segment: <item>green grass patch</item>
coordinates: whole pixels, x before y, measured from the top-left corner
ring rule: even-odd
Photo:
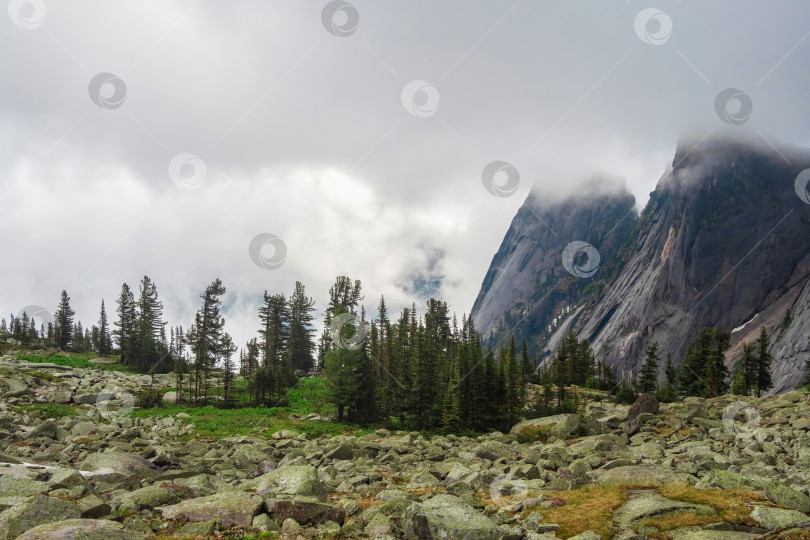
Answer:
[[[29,371],[25,373],[38,381],[53,381],[57,378],[49,373],[41,371]]]
[[[334,416],[337,412],[335,405],[328,402],[328,382],[325,378],[319,377],[307,377],[301,379],[295,388],[289,390],[287,396],[290,409],[297,414],[303,416],[310,414],[317,414],[327,416]]]
[[[49,403],[36,403],[32,404],[28,404],[15,407],[16,411],[30,413],[36,413],[40,416],[46,418],[58,419],[67,416],[76,416],[80,415],[82,411],[76,406],[63,404]]]
[[[291,410],[287,408],[277,408],[255,407],[228,409],[221,409],[211,406],[198,407],[180,404],[134,411],[132,416],[137,418],[158,417],[165,417],[181,413],[189,414],[189,418],[183,419],[195,425],[197,434],[201,436],[215,438],[243,435],[253,435],[267,437],[280,430],[293,430],[314,436],[348,434],[360,435],[370,433],[372,429],[363,429],[351,424],[316,421],[288,418]]]

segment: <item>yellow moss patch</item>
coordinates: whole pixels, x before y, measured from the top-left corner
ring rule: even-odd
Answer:
[[[775,536],[769,537],[772,540],[810,540],[810,531],[802,530],[791,530],[789,531],[784,531],[777,534]]]
[[[547,509],[532,508],[525,511],[523,517],[534,511],[539,511],[543,516],[543,523],[557,523],[560,527],[558,535],[564,537],[574,536],[587,530],[591,530],[597,533],[604,539],[610,539],[614,533],[612,525],[614,511],[628,499],[624,490],[618,487],[606,486],[604,487],[587,487],[570,491],[548,492],[544,494],[546,498],[555,497],[563,500],[565,504],[561,506]]]
[[[700,526],[721,521],[716,514],[698,514],[689,510],[688,512],[675,512],[659,516],[655,518],[650,518],[643,520],[642,525],[651,526],[655,527],[662,531],[667,531],[676,529],[681,527]]]
[[[700,515],[693,512],[675,513],[645,520],[645,524],[651,525],[663,530],[671,530],[678,527],[689,525],[701,525],[712,522],[723,521],[740,525],[751,526],[757,526],[757,522],[750,518],[751,503],[771,505],[762,495],[753,491],[736,489],[727,490],[717,489],[702,490],[688,485],[667,485],[659,488],[659,493],[665,497],[686,502],[711,506],[717,511],[717,515]]]
[[[521,432],[516,435],[517,442],[523,444],[538,441],[545,443],[548,440],[551,429],[555,427],[557,424],[553,422],[537,426],[529,426],[522,428]]]

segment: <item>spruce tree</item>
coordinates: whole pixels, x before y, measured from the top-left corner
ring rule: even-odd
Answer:
[[[232,359],[233,354],[238,349],[234,344],[230,335],[226,333],[223,333],[220,344],[221,346],[221,354],[223,370],[223,396],[227,406],[233,406],[233,393],[234,367]]]
[[[729,371],[725,363],[725,353],[730,346],[730,332],[726,330],[715,328],[713,333],[714,341],[714,346],[709,357],[709,365],[707,371],[708,397],[715,397],[727,393],[729,389],[729,385],[727,381],[729,375]]]
[[[658,343],[655,342],[646,347],[645,352],[646,357],[641,369],[639,381],[639,390],[643,393],[655,393],[658,389],[658,365],[660,359],[658,355]]]
[[[562,348],[557,353],[552,364],[552,380],[557,389],[557,408],[560,413],[565,409],[566,397],[566,386],[569,381],[569,370],[568,365],[570,361]]]
[[[757,393],[758,373],[758,367],[757,348],[755,344],[743,343],[743,353],[739,363],[739,372],[734,376],[735,388],[733,393],[741,395],[750,395],[752,392]]]
[[[56,338],[56,346],[63,350],[67,350],[71,345],[73,341],[73,318],[75,314],[74,310],[70,307],[70,298],[64,289],[61,293],[59,304],[55,315],[54,322]]]
[[[152,372],[162,357],[159,346],[161,340],[161,333],[165,325],[162,319],[162,304],[159,300],[156,285],[148,276],[144,276],[140,284],[140,294],[136,306],[135,339],[134,349],[136,366],[143,372]]]
[[[259,315],[261,326],[259,331],[262,356],[262,366],[267,371],[266,376],[271,386],[269,390],[270,395],[278,401],[282,398],[284,388],[291,383],[292,371],[291,364],[288,364],[289,355],[290,325],[290,313],[289,306],[283,294],[276,294],[272,295],[264,291],[264,305],[259,308]]]
[[[338,416],[338,422],[343,421],[345,417],[352,418],[356,417],[358,400],[363,384],[361,377],[364,352],[362,348],[356,349],[350,349],[338,346],[329,347],[324,360],[323,373],[328,382],[328,392],[330,401],[336,405]],[[339,305],[334,307],[334,317],[350,312],[345,308]]]
[[[511,427],[516,421],[519,412],[522,407],[522,389],[523,385],[522,372],[516,358],[516,348],[514,335],[511,335],[509,347],[505,350],[505,362],[502,356],[504,368],[506,384],[506,418],[507,426]]]
[[[194,357],[194,368],[195,374],[194,391],[195,401],[200,399],[200,383],[203,383],[203,400],[208,398],[208,381],[210,370],[214,368],[218,360],[223,357],[226,348],[224,328],[225,321],[221,314],[222,296],[226,291],[220,279],[215,279],[200,296],[202,304],[195,316],[195,321],[186,334],[187,339]]]
[[[756,384],[757,388],[756,395],[758,397],[773,387],[771,373],[772,355],[769,350],[770,346],[770,339],[767,331],[763,325],[759,339],[756,340],[757,358],[757,369]]]
[[[725,353],[730,346],[730,331],[712,327],[704,327],[699,332],[694,342],[688,348],[680,373],[680,390],[683,395],[690,396],[714,397],[728,392],[729,386],[727,380],[729,371],[725,364]]]
[[[97,352],[102,357],[110,356],[112,349],[112,344],[105,307],[104,300],[102,299],[100,311],[100,315],[98,331],[98,343]]]
[[[117,311],[118,319],[114,324],[115,328],[111,331],[117,342],[120,356],[120,362],[130,368],[134,367],[135,363],[136,311],[134,296],[129,286],[125,282],[122,286],[121,291],[117,300]]]
[[[677,382],[677,371],[672,362],[670,353],[667,353],[667,359],[665,367],[665,372],[666,382],[674,386]]]
[[[307,297],[304,285],[297,281],[293,292],[289,299],[289,347],[292,369],[307,372],[313,368],[313,354],[315,350],[313,318],[315,300]]]

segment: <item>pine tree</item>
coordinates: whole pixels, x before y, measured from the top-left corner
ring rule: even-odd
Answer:
[[[677,396],[677,371],[672,363],[671,356],[668,352],[665,368],[665,379],[663,384],[658,391],[658,399],[662,402],[672,402],[676,400]]]
[[[100,315],[98,331],[98,339],[97,352],[101,357],[105,357],[111,354],[112,348],[112,343],[110,335],[107,317],[104,302],[102,298],[100,311]]]
[[[762,393],[767,391],[773,387],[771,372],[772,356],[769,350],[770,346],[770,339],[765,327],[762,327],[760,337],[756,340],[757,358],[756,396],[760,397]]]
[[[730,346],[730,332],[722,329],[714,329],[714,346],[709,357],[709,362],[707,371],[708,397],[715,397],[727,393],[729,389],[729,385],[727,381],[729,375],[729,371],[725,363],[725,353]]]
[[[714,397],[728,392],[729,386],[727,380],[729,371],[725,364],[725,353],[730,346],[730,331],[711,327],[705,327],[700,330],[694,343],[689,346],[680,374],[680,390],[683,395],[690,396]]]
[[[152,372],[162,357],[159,346],[161,334],[165,324],[162,319],[162,304],[159,300],[155,284],[148,276],[144,276],[140,284],[140,293],[135,310],[136,315],[135,324],[135,342],[133,347],[135,356],[135,363],[137,368],[145,372]]]
[[[362,381],[360,376],[364,353],[363,349],[349,349],[342,347],[330,347],[326,354],[323,367],[323,374],[329,383],[328,392],[330,401],[336,405],[339,423],[347,416],[351,418],[356,416],[357,401],[362,387]],[[336,316],[347,313],[342,306],[336,306],[334,314]]]
[[[54,318],[56,339],[56,346],[63,350],[67,350],[71,345],[73,341],[73,318],[75,314],[74,310],[70,306],[70,299],[66,291],[63,290],[60,297],[60,301]]]
[[[743,343],[743,353],[739,363],[738,373],[735,374],[734,380],[736,388],[733,389],[733,393],[740,395],[749,395],[753,392],[757,392],[758,375],[759,361],[757,357],[757,347],[753,344]]]
[[[563,348],[561,348],[554,359],[552,365],[552,380],[557,389],[557,407],[560,412],[564,410],[566,399],[566,386],[569,380],[569,368],[568,370],[569,359],[565,354]]]
[[[261,326],[259,331],[262,356],[262,366],[266,371],[265,376],[270,385],[269,392],[271,397],[281,401],[284,388],[291,382],[292,372],[291,364],[289,364],[290,314],[289,306],[283,294],[272,295],[264,291],[264,305],[258,309]]]
[[[234,344],[230,335],[226,333],[223,333],[220,344],[223,369],[223,396],[227,406],[232,406],[233,402],[233,395],[234,367],[232,359],[233,354],[238,349]]]
[[[117,310],[118,320],[114,323],[115,329],[111,332],[116,339],[118,345],[120,356],[120,362],[130,368],[134,367],[135,362],[136,310],[134,296],[129,286],[125,282],[122,286],[121,291],[117,300]]]
[[[561,345],[561,353],[565,360],[566,372],[564,376],[567,384],[579,384],[581,378],[578,371],[579,342],[574,331],[569,331],[565,336]],[[583,387],[585,380],[581,380]]]
[[[641,375],[638,383],[640,391],[644,393],[655,393],[658,389],[658,366],[659,362],[658,349],[658,343],[655,342],[646,347],[645,351],[646,357],[641,369]]]
[[[203,399],[208,399],[207,384],[210,371],[223,356],[226,349],[224,327],[225,321],[221,314],[222,296],[226,291],[220,279],[215,279],[200,296],[202,304],[195,316],[195,322],[187,333],[187,339],[194,356],[194,364],[195,378],[194,389],[195,401],[199,400],[201,378],[203,383]]]
[[[516,359],[516,348],[514,335],[510,335],[510,345],[506,351],[505,366],[505,373],[507,392],[507,424],[510,428],[517,420],[518,415],[523,405],[522,400],[522,396],[524,384],[522,374],[522,370]]]
[[[289,346],[292,369],[307,372],[313,368],[313,360],[312,356],[315,349],[314,334],[314,329],[312,325],[315,300],[307,297],[304,285],[297,281],[293,292],[289,299]]]
[[[667,353],[667,359],[665,368],[665,372],[666,382],[674,386],[677,382],[677,371],[672,362],[670,353]]]
[[[254,377],[256,372],[259,367],[260,349],[257,338],[252,338],[247,344],[243,370],[241,374],[244,376],[248,383],[248,387],[249,401],[252,402],[255,388],[255,382]]]

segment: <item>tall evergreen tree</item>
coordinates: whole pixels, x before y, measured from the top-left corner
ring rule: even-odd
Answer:
[[[644,393],[655,393],[658,389],[658,366],[660,359],[658,355],[658,343],[656,342],[646,347],[645,352],[646,357],[641,369],[639,381],[639,390]]]
[[[262,367],[266,370],[264,374],[270,385],[269,394],[274,400],[281,400],[283,396],[283,389],[292,383],[293,374],[289,354],[290,332],[290,311],[289,306],[283,294],[276,294],[272,295],[265,291],[264,296],[264,305],[259,308],[259,315],[261,326],[259,331],[262,356]]]
[[[665,369],[665,374],[666,382],[672,385],[676,385],[677,381],[677,371],[672,362],[670,353],[667,353],[667,359]]]
[[[194,356],[194,366],[195,376],[194,389],[195,401],[200,399],[200,383],[203,385],[202,393],[205,400],[208,396],[208,381],[210,370],[214,368],[218,360],[223,357],[226,350],[226,345],[233,345],[226,342],[224,330],[225,319],[221,316],[222,296],[227,292],[220,279],[215,279],[205,290],[201,296],[202,304],[195,316],[195,321],[186,334],[187,340]]]
[[[148,276],[144,276],[140,283],[140,294],[136,306],[136,316],[135,329],[136,333],[134,350],[136,357],[136,366],[142,371],[152,372],[156,367],[162,356],[162,352],[159,346],[161,342],[161,334],[166,323],[162,319],[163,306],[159,300],[156,285]]]
[[[759,338],[756,340],[757,358],[756,396],[760,397],[762,393],[771,389],[773,385],[771,374],[772,355],[769,350],[770,346],[770,339],[767,331],[763,325]]]
[[[135,365],[136,346],[135,348],[136,326],[137,315],[134,296],[129,286],[125,282],[122,286],[121,291],[117,300],[117,311],[118,319],[114,324],[115,328],[113,329],[112,334],[115,338],[119,349],[121,363],[131,368]]]
[[[112,349],[112,340],[111,340],[107,316],[103,299],[102,299],[100,311],[100,315],[98,331],[98,340],[97,351],[100,356],[105,357],[111,353]]]
[[[524,384],[522,376],[522,371],[516,359],[516,346],[513,334],[510,338],[510,343],[505,355],[505,359],[502,357],[506,382],[506,416],[507,426],[510,427],[516,422],[519,412],[522,408],[522,391]]]
[[[732,392],[739,395],[749,395],[753,392],[757,392],[756,388],[758,383],[759,361],[757,357],[757,348],[755,344],[743,343],[743,353],[739,363],[738,371],[734,377],[735,387]]]
[[[312,324],[315,300],[306,296],[305,287],[301,282],[297,281],[293,292],[289,299],[289,346],[292,369],[307,372],[313,368],[313,354],[315,350],[314,329]]]
[[[729,388],[727,380],[729,371],[725,364],[725,353],[730,346],[730,331],[712,327],[705,327],[700,330],[694,343],[689,346],[681,371],[679,388],[682,394],[689,396],[714,397],[726,393]]]
[[[557,407],[561,412],[564,408],[566,400],[566,387],[569,382],[569,357],[567,357],[565,349],[562,347],[558,351],[552,363],[552,380],[557,389]]]
[[[329,348],[324,359],[323,374],[329,383],[328,388],[329,400],[336,405],[338,421],[342,421],[346,417],[353,420],[357,415],[358,401],[362,399],[361,392],[363,384],[361,377],[364,353],[364,349],[352,349],[337,346]],[[334,315],[339,316],[349,311],[341,306],[336,306]]]
[[[56,346],[66,351],[71,345],[73,341],[73,320],[75,313],[70,304],[70,298],[64,289],[61,294],[59,304],[54,318],[56,339]]]
[[[223,333],[222,338],[220,343],[223,373],[223,397],[226,404],[230,407],[233,403],[234,367],[232,357],[237,348],[234,344],[231,337],[228,333]]]

